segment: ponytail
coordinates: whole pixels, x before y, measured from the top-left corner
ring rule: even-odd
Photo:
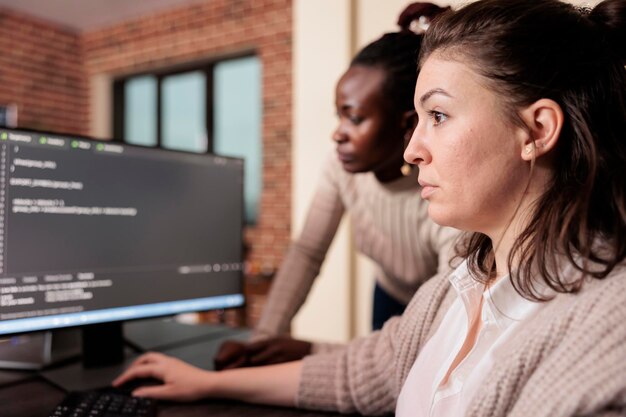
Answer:
[[[598,26],[602,27],[611,50],[617,55],[624,65],[626,65],[626,0],[605,0],[597,5],[589,14],[589,18]]]

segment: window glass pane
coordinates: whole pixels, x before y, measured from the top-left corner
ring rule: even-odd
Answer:
[[[127,80],[124,85],[124,138],[127,143],[148,146],[155,146],[157,143],[156,123],[157,113],[156,99],[157,85],[157,79],[153,76],[141,76]]]
[[[246,211],[246,220],[248,224],[256,223],[258,211],[258,205],[262,187],[262,146],[261,129],[262,107],[261,84],[261,69],[259,59],[254,56],[220,62],[215,66],[214,79],[214,138],[213,149],[215,153],[227,156],[243,157],[245,161],[245,179],[244,183]]]
[[[162,81],[162,104],[161,108],[162,112],[161,118],[162,128],[162,147],[172,149],[199,152],[207,152],[206,119],[206,75],[200,71],[194,71],[165,77]]]

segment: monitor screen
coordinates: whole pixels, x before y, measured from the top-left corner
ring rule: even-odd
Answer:
[[[243,263],[242,229],[243,225],[243,161],[239,159],[162,150],[49,133],[4,129],[0,129],[0,335],[169,315],[185,312],[242,306],[244,302],[242,281]]]

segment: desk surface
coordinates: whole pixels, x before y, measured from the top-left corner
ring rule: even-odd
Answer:
[[[190,404],[160,403],[158,407],[158,417],[222,417],[245,416],[283,417],[326,417],[339,416],[339,414],[306,411],[287,408],[264,406],[225,401],[204,401]],[[64,392],[41,379],[37,377],[19,383],[0,387],[0,401],[3,417],[46,417],[65,396]]]
[[[155,322],[137,325],[133,329],[133,343],[143,349],[159,350],[175,356],[201,368],[212,369],[212,358],[221,343],[227,339],[247,338],[247,333],[240,330],[227,331],[222,328],[210,329],[176,329],[174,324]],[[46,417],[65,396],[65,392],[41,377],[35,372],[10,372],[0,371],[0,416],[5,417]],[[227,401],[208,400],[200,402],[184,404],[174,403],[158,403],[158,417],[219,417],[242,416],[297,417],[325,417],[340,416],[340,414],[307,411],[288,408],[263,406]],[[155,334],[162,337],[154,339]]]

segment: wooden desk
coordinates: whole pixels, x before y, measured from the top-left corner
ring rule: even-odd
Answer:
[[[162,417],[217,417],[252,416],[275,417],[323,417],[346,416],[334,413],[313,412],[288,408],[274,407],[255,405],[226,401],[207,400],[200,402],[187,404],[169,403],[159,403],[157,416]],[[64,392],[38,377],[33,378],[10,385],[0,386],[0,416],[5,417],[46,417],[65,396]]]

